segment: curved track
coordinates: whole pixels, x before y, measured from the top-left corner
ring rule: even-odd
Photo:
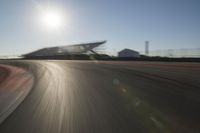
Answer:
[[[164,63],[136,62],[106,62],[74,61],[17,61],[29,65],[28,69],[35,75],[35,85],[27,97],[18,107],[0,126],[0,132],[5,133],[11,133],[15,132],[24,133],[107,133],[150,132],[154,133],[159,132],[172,132],[176,133],[191,132],[199,132],[200,113],[200,68],[200,64],[194,64],[172,63],[174,64]]]

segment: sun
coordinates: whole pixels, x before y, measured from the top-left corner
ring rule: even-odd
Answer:
[[[44,11],[42,14],[41,19],[43,26],[44,26],[49,29],[56,29],[61,28],[64,24],[64,17],[60,12],[52,10],[47,10],[49,11]]]

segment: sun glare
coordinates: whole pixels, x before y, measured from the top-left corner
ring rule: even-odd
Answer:
[[[61,16],[63,15],[59,12],[55,11],[51,10],[53,11],[47,11],[43,12],[41,20],[42,20],[42,23],[46,28],[51,29],[57,29],[64,25],[64,16]]]

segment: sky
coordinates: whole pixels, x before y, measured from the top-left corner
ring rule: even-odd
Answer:
[[[64,45],[105,40],[108,42],[104,46],[105,50],[112,54],[113,54],[122,49],[127,48],[133,49],[139,51],[144,51],[144,44],[147,39],[150,43],[150,50],[165,49],[196,48],[200,48],[200,0],[0,0],[0,55],[17,55],[27,53],[40,48],[52,46]],[[47,7],[60,12],[65,19],[64,20],[63,26],[58,29],[49,29],[41,24],[41,9],[46,9]]]

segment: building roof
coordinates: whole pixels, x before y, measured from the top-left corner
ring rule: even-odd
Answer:
[[[131,52],[140,53],[134,50],[125,48],[126,49],[124,49],[120,51],[119,52],[119,53],[124,52]]]

